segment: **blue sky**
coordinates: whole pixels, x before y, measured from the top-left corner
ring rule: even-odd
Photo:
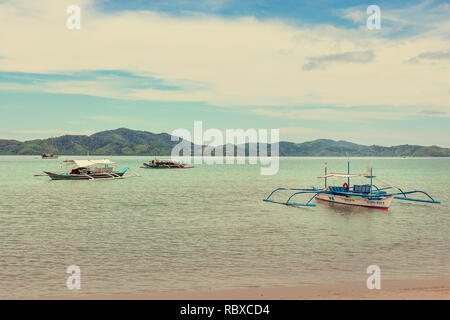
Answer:
[[[282,140],[299,142],[322,138],[383,145],[414,144],[450,146],[449,132],[450,70],[449,21],[450,5],[444,1],[377,1],[382,17],[382,30],[370,31],[365,27],[367,17],[366,6],[359,1],[273,1],[199,0],[154,1],[82,0],[82,30],[69,32],[61,22],[67,18],[64,1],[57,3],[46,0],[25,9],[19,1],[0,1],[0,18],[5,27],[0,39],[9,45],[0,49],[0,137],[21,140],[69,134],[87,134],[120,127],[169,133],[178,128],[192,129],[194,120],[203,120],[203,128],[280,128]]]
[[[290,24],[299,25],[330,24],[349,29],[358,27],[361,23],[356,23],[342,16],[342,12],[349,8],[360,8],[364,10],[369,5],[374,4],[386,10],[400,10],[429,3],[426,8],[438,8],[449,3],[445,0],[424,1],[418,0],[396,0],[369,2],[365,3],[359,0],[346,0],[342,1],[330,0],[317,0],[313,1],[303,0],[285,0],[279,1],[267,0],[143,0],[122,1],[118,0],[104,0],[97,3],[98,10],[115,13],[123,11],[136,10],[151,10],[181,17],[200,13],[205,14],[212,14],[228,18],[236,18],[244,16],[251,16],[261,20],[280,19]],[[384,21],[387,25],[399,27],[401,31],[396,29],[394,34],[390,34],[391,37],[396,37],[414,34],[425,31],[424,26],[415,27],[413,16],[411,23],[407,25],[388,20]]]
[[[402,0],[396,0],[369,2],[365,3],[359,0],[336,1],[328,0],[304,1],[306,0],[285,0],[281,1],[265,0],[178,0],[132,0],[128,1],[116,0],[106,0],[98,2],[97,7],[101,10],[107,12],[117,12],[131,10],[148,10],[162,12],[169,14],[182,16],[187,14],[204,13],[219,15],[226,17],[255,16],[259,19],[270,19],[275,18],[286,19],[300,24],[307,23],[331,23],[335,25],[352,26],[348,20],[342,18],[339,14],[339,9],[346,9],[350,7],[366,7],[371,4],[375,4],[381,7],[388,9],[409,7],[423,3],[423,1],[417,0],[406,1]],[[438,6],[448,1],[441,0],[439,1],[433,1],[432,6]]]

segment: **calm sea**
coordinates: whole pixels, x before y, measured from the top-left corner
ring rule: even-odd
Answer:
[[[272,176],[260,176],[259,165],[197,165],[195,169],[177,170],[147,170],[138,168],[147,157],[112,157],[116,168],[131,167],[143,177],[111,181],[51,181],[46,177],[32,177],[43,170],[60,170],[61,160],[42,160],[35,157],[1,156],[0,162],[0,298],[33,297],[52,295],[128,292],[135,293],[155,290],[243,288],[253,286],[267,287],[348,281],[365,281],[367,265],[380,265],[382,279],[423,279],[450,275],[450,209],[449,159],[351,159],[351,172],[364,172],[368,165],[373,165],[377,185],[392,184],[398,186],[425,190],[443,203],[438,205],[394,201],[389,211],[342,207],[320,203],[314,208],[296,208],[262,202],[262,198],[278,186],[295,187],[322,186],[323,181],[315,177],[323,174],[323,165],[326,160],[330,171],[345,172],[347,167],[346,159],[328,158],[281,158],[279,174]],[[66,269],[70,264],[81,267],[81,290],[74,292],[66,289]],[[328,183],[341,186],[344,181],[336,180]]]

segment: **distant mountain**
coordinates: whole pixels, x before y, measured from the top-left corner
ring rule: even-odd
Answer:
[[[89,153],[95,155],[170,155],[172,148],[180,142],[171,140],[171,135],[166,133],[156,134],[149,132],[132,130],[124,128],[100,132],[90,136],[82,135],[69,135],[48,139],[33,140],[22,142],[14,140],[0,140],[0,155],[39,155],[43,153],[52,153],[62,155],[83,155]],[[374,157],[378,156],[401,157],[450,157],[450,149],[435,146],[402,145],[390,147],[361,145],[345,141],[337,141],[326,139],[320,139],[301,143],[279,142],[279,156],[363,156]],[[247,151],[250,144],[245,144]]]
[[[14,153],[14,151],[22,145],[22,142],[14,140],[1,140],[0,138],[0,147],[1,153],[6,154]]]
[[[155,134],[148,132],[122,128],[114,130],[105,131],[94,134],[90,136],[82,135],[69,135],[41,140],[33,140],[22,142],[11,140],[0,140],[0,154],[33,155],[38,155],[44,153],[52,153],[62,155],[81,155],[89,153],[93,155],[169,155],[171,150],[179,141],[171,141],[171,136],[165,133]]]
[[[388,147],[373,145],[369,146],[356,144],[344,141],[337,141],[320,139],[313,141],[301,143],[280,142],[279,151],[280,149],[280,156],[331,156],[376,157],[378,156],[383,157],[450,157],[450,149],[433,146],[403,145]]]

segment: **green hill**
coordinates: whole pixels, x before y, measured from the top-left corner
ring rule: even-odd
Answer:
[[[375,145],[368,146],[351,143],[344,141],[322,140],[316,140],[311,142],[299,143],[281,142],[279,147],[281,156],[337,156],[384,157],[450,157],[450,149],[436,146],[401,145],[397,146],[387,147]]]
[[[172,148],[180,142],[171,140],[171,135],[165,133],[155,134],[150,132],[119,128],[120,129],[99,132],[90,136],[80,135],[69,135],[48,139],[33,140],[22,142],[14,140],[0,140],[0,155],[39,155],[43,153],[52,153],[62,155],[81,155],[89,153],[93,155],[170,155]],[[279,142],[279,150],[280,156],[360,156],[374,157],[378,156],[397,157],[450,157],[450,149],[433,146],[403,145],[388,147],[374,145],[370,146],[361,145],[345,141],[337,141],[326,139],[319,139],[312,141],[300,143],[284,142]],[[247,151],[249,145],[245,144]]]

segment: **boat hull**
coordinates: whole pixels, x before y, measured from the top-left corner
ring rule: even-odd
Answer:
[[[187,167],[184,165],[152,165],[145,164],[139,168],[150,169],[184,169],[193,168],[193,166],[189,167]]]
[[[44,172],[53,180],[95,180],[104,179],[102,180],[113,179],[122,178],[125,172],[113,172],[110,174],[101,174],[103,173],[87,175],[83,174],[63,174],[48,172]]]
[[[387,210],[392,202],[394,196],[385,197],[381,197],[378,199],[371,199],[355,196],[349,196],[329,194],[320,194],[315,197],[316,200],[324,201],[334,203],[345,205],[364,207],[369,208],[376,209]]]
[[[150,169],[183,169],[194,168],[192,167],[150,167],[142,166],[139,168]]]

